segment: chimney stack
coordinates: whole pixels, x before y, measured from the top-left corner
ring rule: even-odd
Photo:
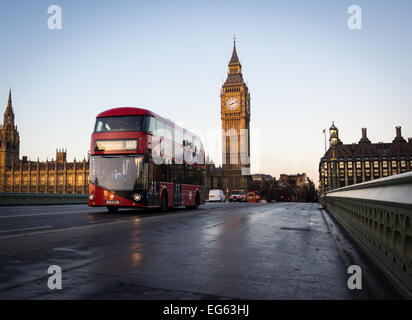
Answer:
[[[412,144],[412,137],[409,137],[408,139],[408,143]]]
[[[359,142],[360,143],[366,143],[370,144],[371,143],[369,139],[367,137],[367,128],[362,128],[362,137]]]
[[[367,128],[362,128],[362,139],[366,139],[367,137]]]
[[[402,137],[401,132],[401,126],[396,126],[396,136],[394,140],[393,139],[393,143],[397,142],[400,143],[406,143],[406,140]]]
[[[401,137],[401,126],[396,126],[396,137],[399,137],[397,138]]]

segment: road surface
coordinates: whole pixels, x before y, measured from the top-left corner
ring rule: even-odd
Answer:
[[[0,299],[358,299],[384,299],[398,297],[328,215],[317,203],[209,203],[196,210],[177,209],[165,214],[131,210],[121,210],[115,214],[109,214],[105,208],[90,208],[86,205],[22,206],[0,208]],[[349,264],[358,264],[363,268],[363,290],[350,290],[347,286],[348,275],[347,270]],[[50,265],[59,265],[62,270],[62,290],[50,290],[47,285],[50,276],[47,272]]]

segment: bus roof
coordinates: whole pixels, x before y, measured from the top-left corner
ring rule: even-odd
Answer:
[[[104,111],[97,115],[97,118],[104,117],[118,116],[131,115],[149,115],[158,116],[156,115],[150,111],[142,108],[130,107],[117,107],[119,108],[114,108]]]

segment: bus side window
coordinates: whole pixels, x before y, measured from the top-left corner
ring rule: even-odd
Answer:
[[[164,138],[165,136],[165,147],[164,145],[165,151],[165,156],[168,157],[172,158],[173,154],[173,132],[172,128],[168,125],[165,125]]]
[[[173,182],[173,169],[172,160],[170,159],[166,162],[167,172],[167,182]]]
[[[193,140],[194,144],[194,151],[196,154],[200,153],[200,142],[198,138],[196,136]]]
[[[159,136],[164,137],[164,130],[165,126],[164,123],[158,120],[156,120],[156,129],[155,134]]]
[[[181,163],[183,162],[183,130],[179,127],[176,126],[174,129],[174,135],[173,133],[174,139],[173,138],[174,144],[174,149],[173,151],[176,162]]]
[[[201,168],[196,166],[195,169],[195,180],[196,184],[201,184]]]
[[[163,182],[167,182],[168,181],[167,177],[168,173],[168,168],[167,161],[163,161],[165,162],[159,166],[160,172],[160,177],[159,181]]]
[[[193,177],[194,179],[194,167],[190,165],[185,165],[186,167],[187,176],[186,177],[186,183],[189,184],[194,184]]]
[[[197,178],[198,184],[203,184],[202,181],[203,180],[202,177],[202,169],[201,167],[197,167]]]
[[[156,130],[156,121],[154,117],[150,116],[146,116],[144,122],[144,131],[153,134]]]
[[[176,168],[176,183],[180,184],[184,183],[184,177],[183,164],[179,163],[180,164],[175,164]]]
[[[173,131],[174,131],[169,125],[165,125],[165,129],[164,134],[165,138],[169,139],[169,140],[173,141]]]
[[[172,174],[173,178],[173,183],[178,184],[179,182],[179,173],[178,168],[179,170],[179,165],[174,163],[172,165],[173,170]]]

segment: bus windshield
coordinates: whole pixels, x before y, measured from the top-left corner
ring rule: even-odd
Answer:
[[[119,116],[107,117],[97,118],[95,126],[95,132],[119,131],[143,131],[144,115],[130,115],[128,116]]]
[[[147,189],[148,179],[148,163],[144,160],[144,156],[92,156],[90,163],[90,182],[107,190],[114,191],[130,191],[140,189]]]

